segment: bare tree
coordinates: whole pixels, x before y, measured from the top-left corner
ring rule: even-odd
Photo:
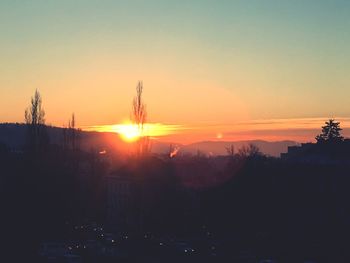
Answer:
[[[260,151],[259,147],[254,144],[250,144],[247,146],[243,146],[238,150],[238,154],[241,158],[254,157],[260,156],[263,154]]]
[[[142,98],[143,88],[143,84],[142,82],[138,82],[136,89],[136,95],[133,100],[132,109],[132,118],[134,123],[138,125],[139,128],[143,129],[143,126],[146,120],[147,115],[146,110],[146,106],[143,102]]]
[[[38,90],[36,90],[33,97],[31,98],[31,102],[25,111],[25,122],[28,127],[28,146],[33,150],[37,150],[43,146],[44,144],[48,142],[48,138],[46,129],[45,124],[45,112],[42,106],[42,99],[40,94]]]
[[[68,128],[64,125],[63,124],[62,135],[62,146],[65,151],[68,147],[68,140],[69,142],[68,135]]]
[[[72,117],[70,121],[69,122],[69,132],[71,145],[71,149],[74,150],[76,149],[76,137],[75,120],[75,115],[76,114],[72,113]]]
[[[234,157],[235,153],[235,149],[233,144],[232,144],[229,146],[225,147],[227,153],[230,157]]]
[[[68,120],[68,127],[63,129],[63,144],[64,148],[69,148],[73,150],[77,150],[79,147],[79,140],[80,138],[79,129],[76,129],[76,120],[74,112],[70,120]]]
[[[134,124],[136,124],[139,131],[140,137],[137,142],[137,154],[142,155],[149,152],[150,150],[150,141],[148,136],[144,136],[144,123],[145,125],[147,115],[146,106],[143,101],[142,97],[143,89],[143,82],[139,81],[136,88],[136,95],[133,100],[132,107],[132,117],[131,117]]]
[[[75,129],[75,122],[76,124],[75,119],[75,115],[76,114],[72,113],[72,117],[70,122],[71,124],[71,128],[74,129]]]
[[[34,95],[31,99],[31,103],[29,107],[25,110],[25,120],[26,124],[33,125],[44,125],[45,123],[45,112],[42,106],[42,99],[40,94],[38,90],[36,90]]]

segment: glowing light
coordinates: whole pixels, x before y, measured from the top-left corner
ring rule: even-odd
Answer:
[[[119,134],[124,141],[131,142],[137,141],[141,137],[149,137],[154,138],[168,135],[176,133],[180,130],[185,128],[179,125],[172,125],[157,123],[145,123],[142,127],[132,123],[128,122],[121,124],[110,125],[96,126],[90,126],[83,129],[88,131],[109,132],[114,132]]]
[[[135,141],[139,138],[143,136],[143,130],[142,128],[135,124],[117,124],[119,125],[114,125],[113,130],[121,136],[124,140],[129,141]]]

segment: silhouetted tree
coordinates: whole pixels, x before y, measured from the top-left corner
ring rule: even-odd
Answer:
[[[68,147],[68,130],[66,126],[64,125],[63,124],[62,135],[62,145],[63,149],[67,149]]]
[[[234,145],[232,144],[229,146],[225,147],[227,153],[230,157],[234,157],[235,153]]]
[[[142,82],[138,82],[136,89],[136,95],[133,100],[132,109],[132,120],[134,124],[136,124],[139,131],[140,137],[137,142],[137,153],[138,155],[142,155],[148,153],[150,150],[150,143],[149,138],[148,136],[144,136],[144,125],[146,121],[147,114],[146,110],[146,106],[143,102],[142,97],[143,88],[143,84]]]
[[[64,148],[68,148],[74,150],[80,149],[79,148],[80,136],[79,129],[76,129],[76,123],[75,114],[73,113],[71,118],[72,119],[68,120],[68,128],[64,128],[63,131],[63,146]]]
[[[132,114],[133,120],[138,126],[142,129],[147,117],[146,108],[145,104],[143,103],[142,96],[143,88],[143,84],[142,82],[138,82],[136,89],[136,95],[133,100]]]
[[[327,142],[336,142],[343,141],[344,138],[341,136],[340,131],[342,130],[340,127],[340,123],[335,121],[334,119],[330,119],[330,120],[325,122],[326,126],[322,126],[322,130],[321,134],[317,135],[316,138],[316,139],[318,143]]]
[[[37,125],[44,125],[45,123],[45,112],[42,107],[42,99],[40,94],[38,90],[36,90],[34,95],[31,99],[31,103],[29,107],[25,110],[25,120],[26,124]]]
[[[25,111],[25,121],[28,128],[28,146],[33,150],[37,150],[43,146],[44,144],[48,143],[48,137],[45,124],[45,112],[42,106],[42,99],[40,94],[38,90],[36,90],[34,95],[31,99],[30,105]]]
[[[76,149],[76,137],[75,120],[75,115],[73,112],[71,120],[69,122],[69,127],[68,125],[69,133],[69,140],[71,145],[71,149],[74,150]]]
[[[242,146],[238,151],[239,158],[240,157],[244,158],[249,157],[254,157],[261,156],[262,154],[260,151],[259,147],[253,144],[249,144],[248,146]]]

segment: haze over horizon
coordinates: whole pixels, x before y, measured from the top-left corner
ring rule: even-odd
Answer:
[[[42,94],[47,123],[58,126],[66,124],[73,111],[76,115],[79,127],[86,129],[104,129],[128,120],[137,81],[142,79],[144,86],[144,100],[147,105],[148,118],[147,122],[161,125],[169,133],[160,135],[159,139],[187,143],[204,140],[236,140],[259,139],[271,141],[279,140],[312,141],[327,118],[335,118],[340,121],[344,136],[350,136],[350,108],[347,101],[350,96],[350,48],[350,3],[346,1],[218,1],[183,1],[174,3],[170,1],[63,1],[0,1],[0,61],[0,88],[1,92],[0,122],[24,122],[24,112],[35,89]]]

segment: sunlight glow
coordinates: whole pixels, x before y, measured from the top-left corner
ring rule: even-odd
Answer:
[[[182,124],[145,123],[142,135],[167,143],[172,142],[170,143],[188,144],[200,141],[217,140],[233,141],[248,140],[263,140],[270,141],[293,140],[300,142],[308,142],[314,139],[314,134],[317,134],[327,117],[318,118],[306,118],[284,119],[267,119],[251,120],[233,123],[229,125],[225,124],[200,124],[196,125]],[[129,127],[133,125],[130,121],[126,121],[119,124],[109,125],[89,126],[81,127],[84,131],[110,132],[119,134],[123,141],[130,142],[137,140],[137,129]],[[334,118],[341,122],[345,137],[350,137],[350,118],[334,116]]]
[[[216,138],[218,139],[222,139],[223,138],[223,134],[221,133],[217,133]]]
[[[113,126],[113,131],[117,133],[126,141],[130,142],[135,141],[139,138],[143,136],[143,129],[137,125],[135,124],[119,124]]]
[[[83,129],[88,131],[107,132],[113,132],[119,134],[122,139],[127,142],[132,142],[136,141],[141,137],[148,137],[155,138],[172,134],[174,134],[183,129],[183,127],[179,125],[172,125],[157,123],[145,123],[142,128],[135,124],[128,122],[124,122],[126,123],[112,125],[92,126]]]

